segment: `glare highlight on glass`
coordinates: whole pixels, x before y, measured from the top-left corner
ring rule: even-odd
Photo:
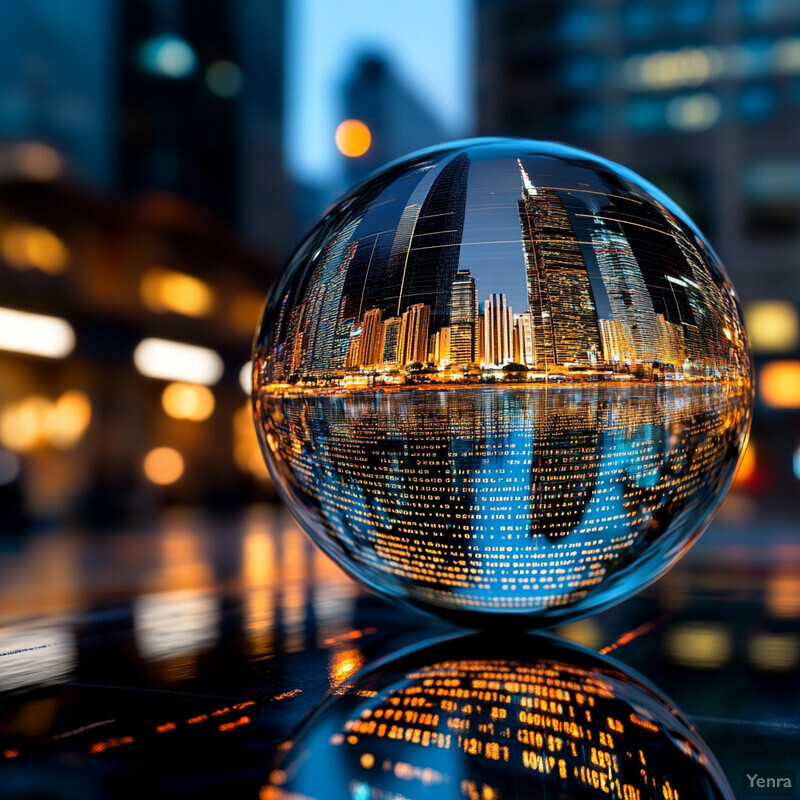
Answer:
[[[174,483],[180,479],[184,471],[184,459],[178,451],[169,447],[158,447],[148,452],[143,462],[143,469],[146,477],[154,484],[166,486]]]
[[[242,367],[239,374],[239,382],[241,387],[245,394],[250,395],[252,391],[253,369],[253,362],[248,360]]]
[[[224,367],[221,357],[213,350],[197,346],[155,338],[148,338],[141,341],[134,351],[134,362],[137,370],[145,376],[173,381],[180,381],[208,386],[216,384],[222,376]]]
[[[214,292],[207,283],[197,278],[181,272],[159,268],[154,268],[147,271],[141,279],[140,290],[142,301],[149,310],[157,312],[172,312],[193,317],[204,317],[214,308]]]
[[[162,392],[162,407],[167,414],[176,419],[195,421],[203,421],[209,418],[214,411],[215,401],[213,393],[205,386],[183,383],[170,383]]]
[[[347,119],[340,123],[337,128],[335,134],[336,147],[342,155],[352,158],[360,157],[368,151],[371,145],[372,139],[371,131],[366,124],[359,120],[353,119]]]
[[[260,794],[261,800],[351,800],[355,798],[418,798],[485,800],[492,798],[592,798],[604,796],[632,800],[723,800],[734,796],[713,754],[674,704],[640,678],[619,665],[553,638],[517,636],[512,644],[487,637],[469,637],[433,644],[349,677],[310,715],[281,750]]]
[[[454,619],[487,624],[499,616],[529,625],[552,624],[616,603],[664,573],[704,529],[731,483],[747,439],[752,399],[749,348],[735,294],[715,254],[694,225],[667,197],[625,168],[567,146],[517,140],[476,140],[425,151],[391,165],[339,200],[303,241],[269,296],[254,347],[254,409],[262,448],[283,497],[312,538],[348,572],[382,595]]]
[[[75,345],[75,334],[71,326],[63,319],[4,308],[0,308],[0,349],[19,353],[51,358],[63,358],[71,353]]]

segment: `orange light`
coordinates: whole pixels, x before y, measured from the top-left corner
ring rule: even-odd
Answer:
[[[775,408],[800,408],[800,361],[792,360],[782,360],[769,362],[761,370],[759,384],[761,398],[766,405]]]
[[[359,157],[365,154],[371,146],[372,138],[370,130],[366,124],[356,119],[347,119],[340,123],[335,132],[335,141],[337,149],[344,155],[351,158]]]
[[[214,395],[207,387],[185,383],[177,382],[166,386],[162,394],[162,406],[165,412],[172,418],[195,421],[204,421],[213,413],[215,405]]]
[[[167,447],[157,447],[149,452],[143,461],[143,467],[146,477],[153,483],[159,485],[169,485],[176,482],[182,475],[184,471],[184,459],[177,450]]]
[[[755,472],[757,460],[756,455],[756,450],[754,444],[750,441],[743,457],[734,481],[734,485],[746,484],[753,476]]]
[[[204,317],[212,310],[214,303],[214,295],[210,286],[202,280],[181,272],[159,268],[152,268],[143,275],[140,286],[141,299],[147,308],[156,312],[172,312],[191,317]]]
[[[62,272],[69,263],[69,255],[66,246],[53,232],[43,227],[17,223],[8,226],[3,235],[2,244],[2,254],[6,261],[13,267],[18,269],[37,268],[47,273],[54,274]]]
[[[51,427],[49,434],[49,439],[54,446],[61,448],[69,448],[78,442],[85,432],[89,425],[92,413],[91,404],[85,393],[73,389],[63,394],[54,404],[54,412],[50,417]]]
[[[791,302],[784,300],[763,300],[748,303],[744,310],[746,326],[753,350],[757,352],[786,352],[794,350],[800,338],[800,321],[797,310]]]

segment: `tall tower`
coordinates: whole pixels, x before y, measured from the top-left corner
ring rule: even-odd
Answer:
[[[524,365],[531,366],[535,364],[535,356],[533,344],[533,340],[532,321],[530,312],[522,314],[515,315],[515,334],[516,340],[514,360]]]
[[[600,217],[595,217],[595,227],[591,239],[601,276],[609,298],[612,318],[625,324],[628,329],[637,361],[663,360],[663,346],[659,340],[660,328],[651,297],[644,280],[642,272],[629,242],[622,232],[613,232]]]
[[[478,300],[475,280],[468,270],[459,270],[452,285],[450,304],[450,362],[455,365],[471,363],[477,360],[476,344],[476,328],[478,317]]]
[[[385,365],[396,365],[399,361],[400,354],[399,350],[402,321],[400,317],[393,317],[383,322],[383,337],[381,363]]]
[[[522,198],[518,204],[526,269],[529,306],[532,319],[533,343],[537,368],[574,363],[588,366],[591,347],[600,348],[598,318],[587,270],[581,250],[564,206],[556,188],[534,186],[518,158],[522,187]]]
[[[445,165],[434,180],[421,205],[411,204],[403,212],[390,256],[387,284],[392,292],[396,292],[396,307],[390,310],[392,314],[401,314],[412,305],[425,304],[431,308],[431,326],[434,331],[448,324],[451,287],[458,267],[466,204],[467,182],[469,170],[469,157],[462,153]]]
[[[382,359],[383,335],[382,313],[380,309],[371,309],[364,314],[362,326],[360,357],[361,365],[370,366],[379,364]]]
[[[507,306],[506,295],[494,293],[484,303],[484,315],[485,359],[486,363],[499,366],[509,363],[513,360],[513,315],[511,307]]]
[[[430,307],[425,304],[414,304],[402,315],[401,336],[401,343],[402,351],[401,364],[405,365],[417,362],[423,362],[427,361],[430,324]]]
[[[357,248],[357,241],[350,242],[360,220],[355,219],[324,247],[313,273],[307,303],[306,324],[303,337],[303,352],[301,366],[304,371],[320,374],[330,370],[334,362],[334,346],[343,290],[347,268]]]

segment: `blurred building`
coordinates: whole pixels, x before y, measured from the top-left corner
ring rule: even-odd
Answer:
[[[242,231],[252,242],[283,257],[292,240],[290,185],[283,167],[283,135],[284,8],[282,0],[209,0],[205,2],[149,0],[86,0],[57,4],[35,0],[11,7],[0,37],[0,141],[40,141],[54,147],[78,176],[101,189],[128,194],[154,190],[171,192],[210,210]]]
[[[520,0],[479,0],[476,4],[478,126],[482,135],[508,135],[564,141],[601,154],[634,169],[671,195],[699,225],[718,251],[742,299],[748,329],[754,348],[759,386],[751,461],[740,482],[751,487],[770,485],[785,501],[795,497],[800,471],[800,235],[800,4],[791,0],[541,0],[534,4]],[[627,345],[608,331],[607,344],[623,353]]]
[[[369,128],[372,138],[369,150],[360,157],[347,159],[346,178],[348,185],[361,179],[374,170],[393,160],[413,151],[439,143],[447,138],[440,124],[418,96],[404,82],[385,58],[377,54],[367,54],[358,60],[343,89],[345,117],[362,121]]]

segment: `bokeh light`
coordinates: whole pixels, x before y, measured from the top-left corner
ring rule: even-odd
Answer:
[[[202,280],[181,272],[159,268],[154,268],[147,271],[141,279],[140,290],[142,300],[147,308],[156,312],[172,312],[193,317],[204,317],[211,311],[214,305],[214,293],[210,286]]]
[[[787,409],[800,408],[800,360],[781,360],[767,363],[761,369],[758,384],[760,396],[765,404],[775,409]]]
[[[51,358],[63,358],[71,353],[75,345],[75,333],[71,326],[64,319],[10,309],[0,308],[0,349],[14,352]]]
[[[15,223],[9,225],[2,234],[2,254],[8,264],[17,269],[36,268],[50,274],[58,274],[64,271],[69,262],[69,252],[62,240],[47,228],[23,223]]]
[[[338,126],[335,133],[335,141],[337,149],[346,157],[355,158],[362,156],[369,150],[372,140],[372,135],[368,126],[362,121],[355,119],[348,119],[341,122]]]
[[[86,394],[77,390],[72,390],[63,394],[54,402],[43,396],[33,395],[5,405],[0,413],[0,442],[10,450],[25,452],[38,447],[50,446],[65,449],[72,447],[82,438],[88,427],[91,419],[91,404]]]
[[[155,484],[164,486],[172,484],[180,479],[184,471],[184,459],[178,451],[170,447],[162,446],[153,449],[148,452],[143,462],[143,470],[148,480]]]
[[[174,79],[180,79],[188,77],[193,71],[196,63],[196,56],[190,45],[180,37],[173,34],[162,34],[150,38],[141,45],[138,56],[139,64],[143,71],[156,76]]]
[[[166,386],[162,394],[162,407],[167,414],[176,419],[195,421],[203,421],[209,418],[214,411],[215,401],[213,393],[206,386],[176,382]]]
[[[243,78],[241,70],[235,63],[227,60],[220,60],[212,63],[206,73],[206,83],[210,91],[215,95],[221,98],[226,99],[234,97],[240,93],[243,85]]]
[[[220,355],[210,349],[188,344],[155,338],[147,338],[138,344],[134,352],[134,362],[137,369],[145,376],[175,381],[208,385],[216,384],[223,375],[224,365]]]
[[[800,340],[800,322],[797,309],[791,302],[784,300],[762,300],[750,302],[744,306],[745,323],[754,352],[790,352],[795,348]]]

